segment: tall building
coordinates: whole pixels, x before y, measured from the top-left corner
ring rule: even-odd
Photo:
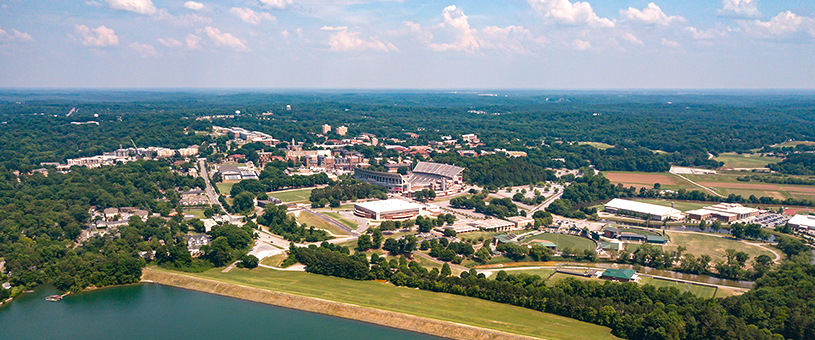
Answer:
[[[327,124],[324,124],[322,127],[322,134],[326,134],[331,131],[331,126]]]
[[[340,126],[336,128],[336,133],[341,136],[343,136],[347,134],[348,128],[345,126]]]

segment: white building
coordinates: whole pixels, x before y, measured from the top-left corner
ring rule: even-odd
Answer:
[[[419,204],[397,199],[384,200],[358,203],[354,203],[354,214],[358,216],[375,220],[383,220],[406,219],[418,216],[425,208],[424,206]]]
[[[469,223],[471,226],[479,228],[485,231],[498,232],[503,231],[507,231],[515,229],[515,223],[509,221],[498,219],[490,218],[492,219],[481,220]]]
[[[789,225],[794,228],[805,231],[807,230],[811,231],[815,230],[815,216],[811,215],[796,215],[788,221]]]
[[[655,220],[662,221],[672,219],[680,219],[683,217],[681,211],[673,208],[650,204],[646,203],[615,198],[605,205],[605,211],[616,214],[636,217],[648,220]]]

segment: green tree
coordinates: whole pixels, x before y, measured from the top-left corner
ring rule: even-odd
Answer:
[[[448,263],[445,262],[442,267],[440,274],[442,277],[446,277],[451,275],[452,273],[452,271]]]
[[[248,191],[244,191],[237,195],[234,200],[232,206],[234,210],[238,213],[247,213],[251,211],[254,207],[254,194]]]

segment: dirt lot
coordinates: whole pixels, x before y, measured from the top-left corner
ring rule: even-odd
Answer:
[[[676,185],[679,179],[669,174],[652,174],[630,173],[619,173],[609,172],[604,174],[611,182],[618,183],[622,183],[625,185],[630,185],[648,187],[653,187],[653,183],[659,183],[663,185]]]

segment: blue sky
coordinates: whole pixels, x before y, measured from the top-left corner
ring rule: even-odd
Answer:
[[[296,0],[222,0],[218,1],[110,0],[44,1],[38,0],[0,0],[0,87],[132,87],[325,88],[507,88],[552,89],[707,88],[815,89],[815,8],[811,0],[610,1],[528,0],[456,1]]]

